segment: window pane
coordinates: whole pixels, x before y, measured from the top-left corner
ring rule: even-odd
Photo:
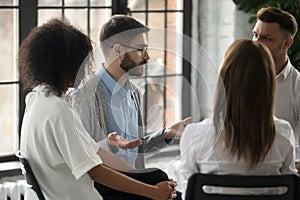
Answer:
[[[167,51],[166,54],[166,74],[181,74],[182,72],[182,54],[178,54],[172,51]]]
[[[183,33],[175,30],[167,29],[166,48],[166,58],[167,74],[174,74],[174,73],[178,74],[182,73],[182,56],[183,54],[182,49]]]
[[[7,81],[17,81],[17,75],[15,62],[16,58],[17,48],[17,41],[18,36],[17,25],[15,20],[17,19],[17,11],[12,9],[10,10],[6,9],[8,10],[0,10],[0,23],[0,39],[1,47],[5,47],[4,48],[0,48],[0,71],[1,69],[0,78],[0,82]]]
[[[159,130],[165,126],[168,126],[181,118],[181,92],[182,76],[169,76],[167,77],[159,77],[155,78],[151,77],[146,78],[146,84],[144,78],[136,78],[132,79],[133,82],[137,87],[140,91],[142,95],[143,105],[146,105],[145,112],[146,119],[147,131],[148,132]],[[164,102],[166,104],[164,107]],[[166,99],[166,102],[163,100]]]
[[[62,4],[62,0],[38,0],[38,6],[61,6]]]
[[[149,52],[150,60],[148,61],[147,70],[147,75],[150,76],[159,76],[167,74],[181,74],[182,72],[182,47],[181,43],[182,39],[182,35],[174,32],[166,32],[168,33],[167,38],[167,48],[165,49],[162,47],[158,45],[153,45],[153,43],[149,42],[149,49],[148,54]],[[166,58],[166,63],[165,61]]]
[[[167,29],[173,30],[181,33],[183,32],[183,13],[179,12],[169,12],[171,13],[167,13]]]
[[[163,48],[159,48],[151,47],[151,43],[148,51],[150,58],[147,65],[147,75],[150,76],[155,76],[164,75],[165,73],[165,64],[164,59],[165,51]]]
[[[18,88],[17,84],[13,84],[11,85],[0,85],[0,156],[3,155],[13,154],[17,150],[18,146],[18,111],[17,104],[18,106],[17,97],[17,92],[19,88]]]
[[[152,10],[164,10],[166,8],[165,5],[165,1],[159,0],[148,0],[149,6],[149,8],[147,9]]]
[[[182,76],[176,76],[172,77],[166,77],[166,127],[167,127],[176,121],[177,121],[181,118],[182,106],[182,97],[181,93],[182,85]]]
[[[151,28],[148,34],[149,46],[150,49],[153,48],[161,50],[165,50],[165,31],[167,31],[163,28],[155,28],[149,27]]]
[[[139,1],[135,0],[128,0],[128,7],[131,11],[138,10],[145,10],[146,8],[146,1],[144,0],[137,0]]]
[[[18,0],[1,0],[0,2],[0,6],[17,6],[18,4]]]
[[[165,43],[165,31],[166,31],[164,27],[164,14],[156,13],[152,14],[149,14],[149,27],[151,28],[148,34],[149,43],[149,47],[150,51],[149,50],[150,57],[151,58],[150,62],[155,62],[164,63],[164,56],[166,48]],[[153,53],[153,55],[151,54],[150,53]]]
[[[169,10],[182,10],[183,8],[183,0],[168,0],[167,5]]]
[[[90,36],[92,40],[93,41],[97,44],[99,44],[99,40],[100,32],[102,26],[111,16],[111,9],[91,9],[90,13],[90,17],[91,25],[90,24],[91,29]]]
[[[149,27],[152,27],[165,28],[165,14],[163,13],[149,13],[148,16],[148,23]]]
[[[65,0],[65,6],[87,6],[87,0]]]
[[[88,4],[88,0],[65,0],[64,3],[65,6],[87,6]],[[62,0],[39,0],[39,6],[61,6],[62,4]],[[111,6],[111,0],[90,0],[90,6]]]
[[[150,75],[164,75],[165,55],[166,48],[165,43],[165,31],[167,31],[163,28],[155,28],[155,26],[152,28],[150,25],[150,30],[148,34],[149,44],[149,52],[148,52],[150,57],[149,64],[147,71]]]
[[[90,0],[90,5],[93,6],[111,6],[111,0]]]
[[[69,19],[71,24],[76,26],[80,28],[80,30],[86,34],[88,33],[87,28],[87,22],[88,24],[87,17],[87,10],[85,9],[67,9],[69,10],[65,10],[65,14],[67,18],[68,19]]]
[[[55,18],[62,18],[62,11],[59,9],[41,9],[43,10],[38,10],[38,24],[39,26],[45,23],[46,22],[50,19]]]
[[[148,134],[150,132],[161,130],[164,126],[165,125],[164,116],[165,109],[164,108],[164,92],[165,88],[163,83],[164,79],[165,78],[147,78],[147,105],[146,110],[147,110],[145,123],[146,121],[147,130]],[[143,101],[145,101],[146,96],[143,96]]]
[[[146,24],[146,14],[144,13],[132,13],[132,17],[133,17],[139,21],[144,24]]]
[[[160,130],[164,127],[164,87],[164,79],[163,77],[161,78],[148,78],[146,79],[142,78],[132,79],[132,80],[137,87],[141,93],[141,98],[143,102],[143,105],[146,105],[145,109],[146,113],[144,113],[146,117],[145,124],[147,128],[147,133]],[[146,81],[147,83],[144,82]]]

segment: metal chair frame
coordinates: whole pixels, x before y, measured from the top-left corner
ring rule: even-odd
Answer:
[[[27,182],[35,192],[40,200],[45,200],[45,198],[41,189],[35,176],[29,163],[26,158],[25,158],[22,156],[20,151],[17,151],[15,155],[19,158],[21,166],[22,174],[24,175]]]

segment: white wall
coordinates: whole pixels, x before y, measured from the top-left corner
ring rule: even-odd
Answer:
[[[218,69],[222,62],[224,54],[227,48],[235,39],[244,38],[251,38],[251,34],[252,26],[248,24],[249,16],[242,11],[237,11],[235,5],[232,0],[193,0],[192,21],[192,39],[196,41],[193,45],[192,49],[192,66],[193,64],[192,83],[193,92],[196,96],[192,98],[192,114],[194,121],[198,121],[209,116],[212,112],[213,96],[217,77]]]

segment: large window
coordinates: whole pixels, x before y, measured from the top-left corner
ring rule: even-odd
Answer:
[[[171,0],[167,1],[149,0],[140,1],[134,0],[130,0],[128,5],[131,15],[139,20],[151,28],[151,30],[148,35],[149,43],[149,50],[150,60],[145,71],[146,72],[144,77],[133,77],[134,81],[143,93],[144,107],[144,115],[146,120],[148,132],[158,130],[180,119],[182,115],[181,109],[182,99],[181,91],[182,89],[182,43],[183,27],[183,0]]]
[[[5,156],[13,153],[17,150],[18,146],[18,131],[19,109],[18,111],[19,98],[18,91],[19,93],[18,75],[16,65],[16,61],[18,45],[18,9],[19,11],[18,3],[12,0],[4,0],[0,2],[0,45],[1,43],[0,54],[1,69],[0,76],[0,156]]]
[[[1,25],[0,34],[0,43],[2,48],[0,50],[1,65],[0,82],[0,161],[4,161],[11,158],[19,147],[19,131],[25,106],[24,101],[27,91],[22,90],[19,81],[17,69],[17,57],[18,47],[20,43],[33,27],[42,24],[51,18],[65,16],[75,25],[91,37],[96,47],[99,44],[98,39],[101,26],[107,21],[110,16],[116,13],[126,13],[136,18],[150,27],[151,29],[148,36],[149,40],[149,53],[151,58],[144,76],[139,78],[131,77],[143,94],[144,111],[148,129],[152,130],[160,128],[182,118],[183,113],[190,113],[183,106],[182,84],[185,80],[189,80],[189,75],[185,63],[182,58],[182,54],[184,46],[182,38],[182,34],[188,34],[190,27],[185,25],[190,23],[186,16],[191,12],[184,8],[189,8],[188,4],[182,0],[64,0],[2,0],[0,3],[0,21]],[[183,23],[186,19],[188,23]]]

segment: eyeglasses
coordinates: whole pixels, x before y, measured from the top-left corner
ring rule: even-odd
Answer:
[[[148,51],[148,47],[147,46],[141,47],[143,48],[138,48],[125,45],[121,44],[121,46],[129,48],[140,51],[141,52],[141,56],[144,57],[145,57],[146,52]]]

